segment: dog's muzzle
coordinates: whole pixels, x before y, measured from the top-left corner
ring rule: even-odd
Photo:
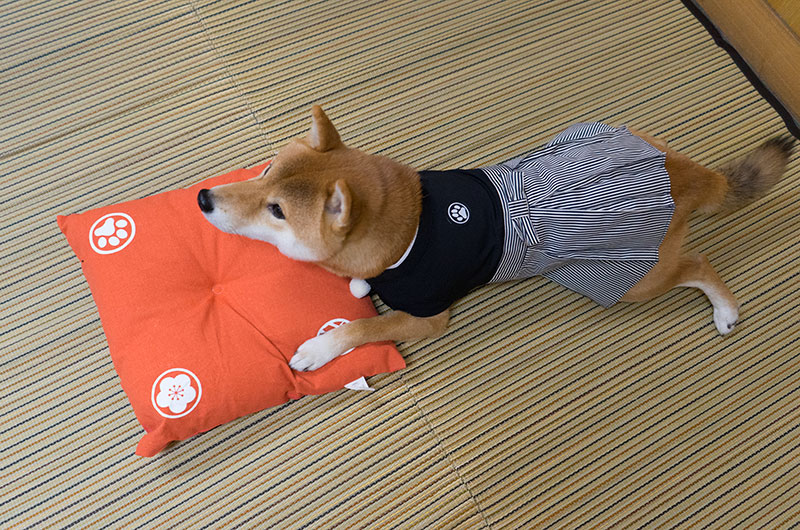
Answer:
[[[205,213],[211,213],[214,209],[214,207],[210,190],[206,189],[202,189],[198,194],[198,204],[201,210]]]

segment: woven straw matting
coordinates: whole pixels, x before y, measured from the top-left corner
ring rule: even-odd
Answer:
[[[730,216],[695,219],[689,247],[705,252],[743,304],[741,325],[729,338],[716,335],[709,303],[697,290],[677,290],[653,302],[604,309],[543,279],[481,288],[457,304],[449,334],[437,340],[400,345],[409,366],[404,372],[372,378],[376,393],[342,392],[304,399],[249,416],[172,447],[152,460],[132,456],[141,432],[113,370],[98,315],[79,266],[56,225],[54,216],[141,197],[263,161],[291,137],[305,132],[311,103],[322,103],[349,143],[425,168],[472,166],[500,161],[539,145],[571,122],[597,120],[647,129],[710,166],[783,131],[781,121],[678,0],[597,1],[277,2],[16,2],[0,7],[0,173],[2,240],[0,291],[0,527],[152,527],[479,528],[668,527],[775,528],[800,522],[800,344],[798,161],[770,196]]]

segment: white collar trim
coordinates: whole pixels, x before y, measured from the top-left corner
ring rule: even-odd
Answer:
[[[418,225],[411,243],[410,244],[400,259],[393,265],[388,267],[387,269],[394,269],[400,266],[407,258],[410,253],[415,242],[418,234],[419,229],[419,225]]]

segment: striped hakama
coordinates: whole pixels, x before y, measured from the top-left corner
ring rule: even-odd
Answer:
[[[572,126],[558,135],[542,149],[497,165],[480,168],[497,188],[504,211],[505,235],[503,254],[492,283],[542,275],[607,307],[619,301],[626,292],[650,271],[658,260],[658,249],[667,231],[675,206],[670,193],[670,182],[665,167],[665,154],[628,131],[626,127],[616,128],[600,123],[583,123]]]

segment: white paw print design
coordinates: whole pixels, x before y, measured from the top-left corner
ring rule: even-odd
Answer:
[[[459,224],[464,224],[468,221],[470,217],[470,213],[468,208],[463,204],[459,202],[453,202],[448,208],[448,213],[449,217],[454,223]]]
[[[124,213],[110,213],[99,218],[92,226],[89,234],[90,244],[93,250],[100,254],[109,254],[118,252],[128,246],[133,239],[136,231],[135,224],[132,218],[128,215]]]

